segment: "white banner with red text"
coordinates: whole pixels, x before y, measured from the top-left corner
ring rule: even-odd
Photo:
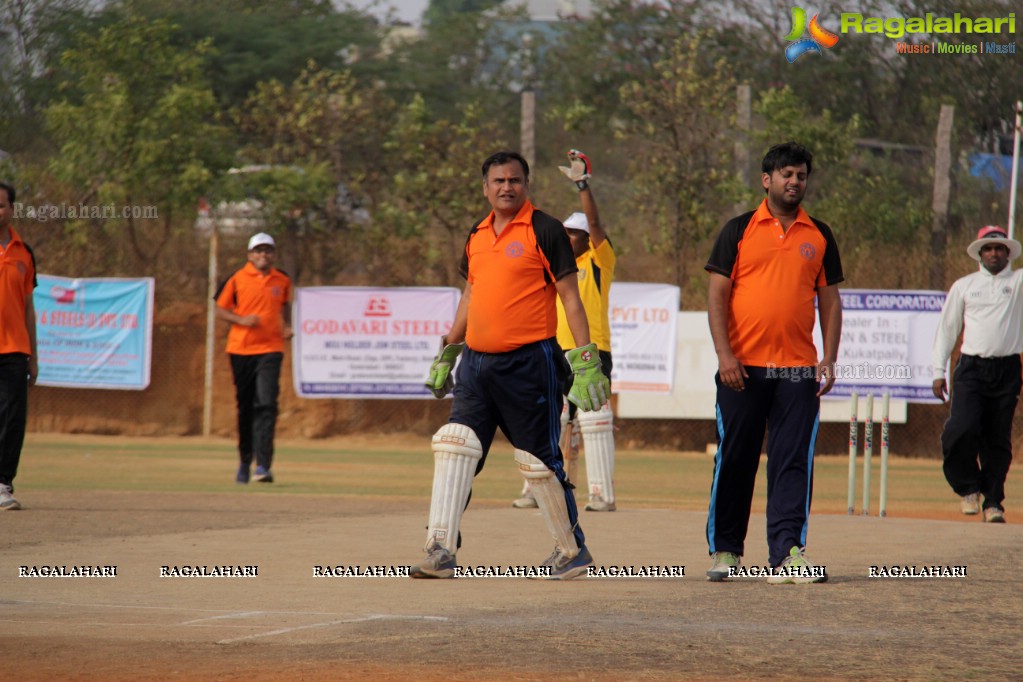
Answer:
[[[433,398],[424,383],[442,337],[451,328],[461,291],[445,287],[395,288],[332,287],[297,288],[294,303],[293,375],[296,394],[306,398]]]

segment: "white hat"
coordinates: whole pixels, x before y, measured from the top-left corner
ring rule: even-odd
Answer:
[[[977,239],[967,247],[967,252],[974,260],[981,261],[980,250],[987,244],[993,243],[1005,245],[1009,252],[1009,261],[1013,260],[1020,256],[1023,250],[1023,246],[1019,241],[1012,239],[1008,239],[1005,230],[998,226],[993,226],[989,225],[981,228],[978,233]]]
[[[580,230],[589,234],[590,232],[590,227],[586,215],[581,212],[574,212],[563,223],[566,229],[571,229]]]
[[[248,250],[251,251],[259,246],[268,245],[275,249],[276,247],[274,239],[268,234],[260,232],[251,237],[248,243]]]

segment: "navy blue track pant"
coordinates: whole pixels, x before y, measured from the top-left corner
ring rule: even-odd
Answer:
[[[995,358],[962,355],[953,373],[950,416],[945,424],[941,438],[943,454],[943,470],[947,480],[957,494],[962,495],[979,492],[984,496],[983,508],[1001,507],[1005,496],[1004,485],[1012,458],[1011,432],[1013,417],[1021,390],[1021,361],[1018,355]]]
[[[568,485],[559,444],[561,427],[560,422],[565,384],[570,369],[557,341],[553,338],[523,346],[508,352],[494,354],[478,352],[466,346],[457,370],[454,398],[449,422],[465,425],[473,429],[480,441],[484,453],[476,469],[477,476],[482,470],[498,427],[515,448],[528,452],[538,458],[553,472],[564,488],[570,521],[579,547],[585,544],[584,534],[578,523],[578,512],[572,488]]]
[[[781,368],[745,367],[748,374],[743,391],[735,391],[721,384],[716,374],[718,450],[716,454],[707,527],[709,552],[731,552],[743,556],[755,483],[765,431],[767,431],[767,534],[770,566],[779,566],[793,546],[805,547],[812,488],[813,458],[819,419],[818,385],[813,367]]]

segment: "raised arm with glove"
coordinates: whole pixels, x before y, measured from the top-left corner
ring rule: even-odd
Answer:
[[[575,183],[578,189],[581,191],[588,188],[588,181],[591,176],[591,166],[590,161],[584,153],[575,149],[571,149],[568,153],[570,167],[559,166],[559,170]]]

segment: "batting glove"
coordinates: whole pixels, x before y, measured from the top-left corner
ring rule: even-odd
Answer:
[[[592,343],[585,346],[568,351],[566,357],[571,365],[574,377],[572,385],[568,393],[568,400],[584,411],[597,411],[610,397],[610,381],[602,372],[598,350],[596,344]]]
[[[437,399],[442,399],[453,389],[454,381],[451,371],[457,359],[464,348],[464,344],[445,344],[442,338],[440,350],[431,365],[430,372],[425,384]]]
[[[570,167],[559,166],[559,170],[575,183],[578,189],[581,191],[588,188],[588,180],[591,176],[591,166],[590,161],[586,155],[580,151],[572,148],[568,153],[570,163]]]

